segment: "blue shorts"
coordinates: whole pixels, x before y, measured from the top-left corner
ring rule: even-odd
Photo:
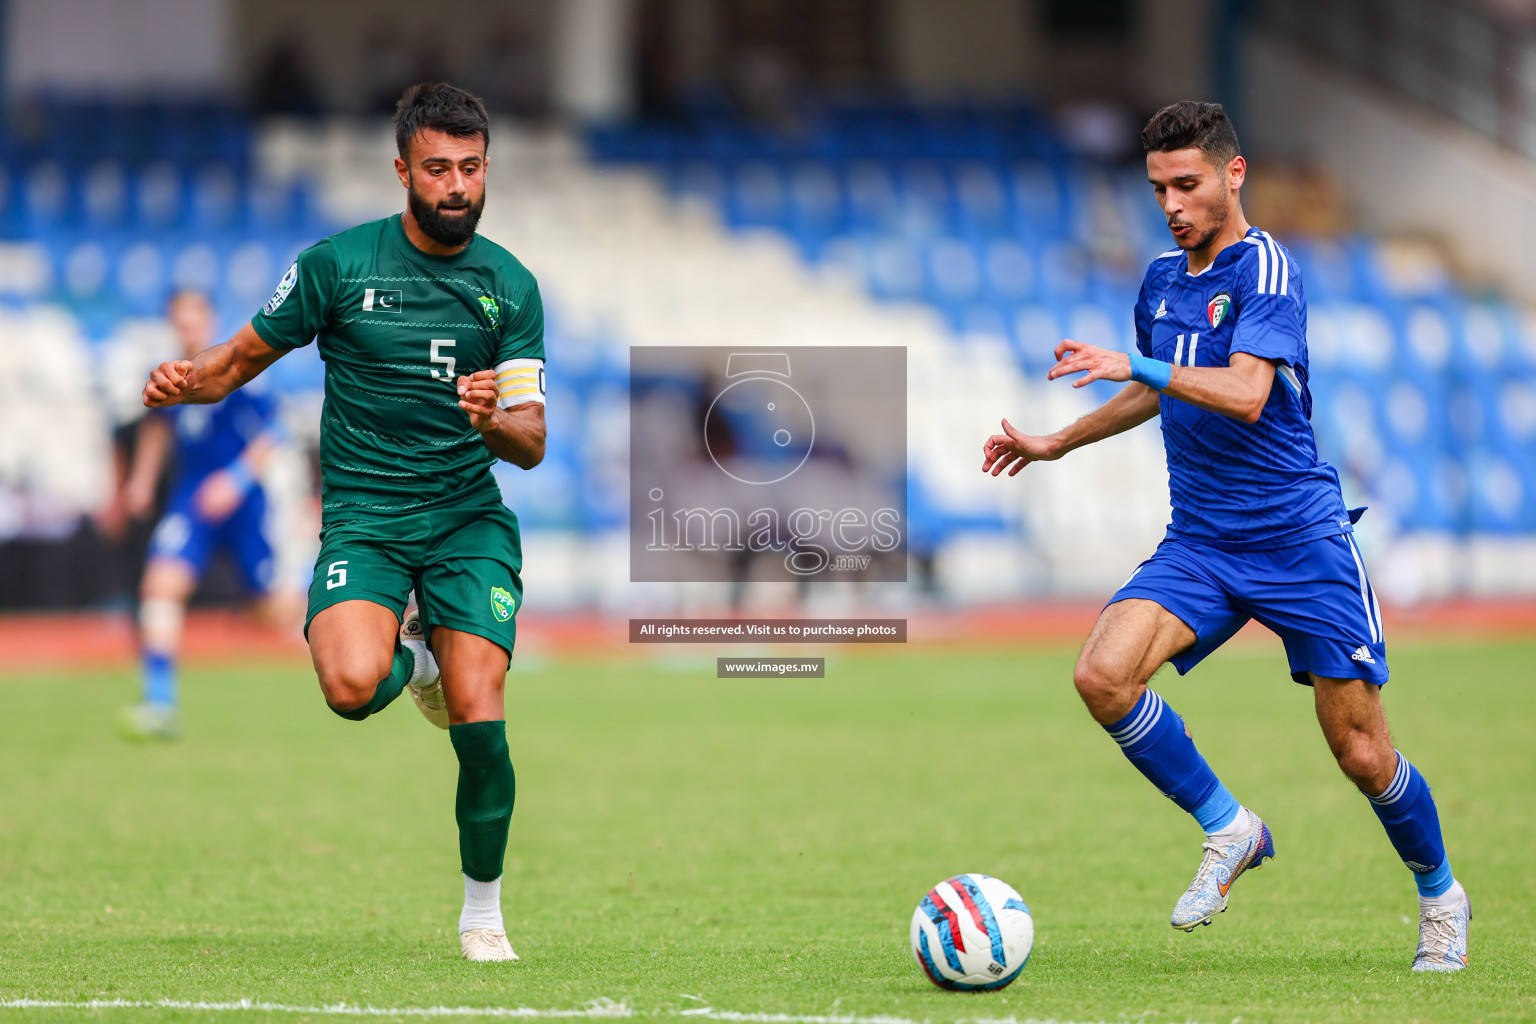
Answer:
[[[1197,634],[1195,643],[1169,660],[1182,675],[1233,636],[1250,618],[1258,621],[1283,639],[1293,680],[1310,686],[1308,672],[1324,678],[1363,679],[1380,687],[1389,677],[1379,605],[1351,535],[1335,535],[1289,547],[1259,551],[1231,552],[1180,539],[1164,539],[1151,558],[1142,563],[1108,603],[1141,598],[1157,603],[1187,624]]]
[[[266,502],[262,487],[253,486],[242,503],[226,520],[211,524],[198,516],[193,499],[195,488],[180,489],[172,498],[151,539],[149,551],[150,558],[177,559],[190,565],[197,577],[201,577],[214,549],[222,547],[234,557],[246,585],[255,594],[265,594],[270,590],[273,567],[272,548],[266,536]]]

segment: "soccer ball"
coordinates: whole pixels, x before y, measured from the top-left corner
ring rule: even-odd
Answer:
[[[912,916],[910,936],[914,957],[929,979],[941,988],[956,990],[995,990],[1008,986],[1026,965],[1033,945],[1033,924],[1029,909],[1014,889],[997,878],[976,873],[955,876],[939,883],[925,895]]]

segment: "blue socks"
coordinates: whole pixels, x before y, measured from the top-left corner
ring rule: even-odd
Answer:
[[[1455,883],[1446,857],[1436,808],[1428,784],[1416,768],[1399,751],[1396,772],[1386,791],[1376,796],[1367,795],[1391,842],[1406,866],[1413,870],[1420,897],[1430,898],[1442,895]]]
[[[1242,806],[1216,777],[1187,734],[1182,719],[1150,688],[1123,719],[1104,727],[1136,768],[1182,809],[1194,816],[1207,833],[1219,832],[1232,824]],[[1399,752],[1395,776],[1383,794],[1367,795],[1401,859],[1414,873],[1420,896],[1427,899],[1443,895],[1455,883],[1445,853],[1437,812],[1426,780]]]
[[[167,707],[174,707],[176,703],[176,669],[173,657],[163,653],[145,650],[142,656],[143,682],[143,699],[145,703]]]
[[[1233,823],[1241,806],[1234,796],[1218,780],[1216,787],[1209,796],[1191,811],[1193,815],[1206,833],[1215,833],[1223,830]]]
[[[1239,808],[1238,803],[1219,781],[1186,732],[1182,719],[1149,687],[1130,712],[1120,720],[1104,727],[1142,774],[1182,809],[1195,815],[1207,832],[1216,831],[1231,823]]]

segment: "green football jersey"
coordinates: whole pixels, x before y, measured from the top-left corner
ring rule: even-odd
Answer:
[[[488,368],[534,381],[535,400],[543,399],[543,308],[535,277],[505,249],[478,235],[458,254],[442,257],[421,252],[407,238],[400,214],[339,233],[303,251],[252,323],[259,337],[277,349],[289,350],[317,340],[326,368],[320,451],[324,523],[381,518],[436,507],[490,505],[502,500],[489,468],[496,460],[457,402],[456,377]]]

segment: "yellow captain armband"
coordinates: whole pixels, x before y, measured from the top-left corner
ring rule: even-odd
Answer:
[[[535,358],[515,358],[496,365],[496,377],[498,392],[498,407],[504,409],[530,402],[544,403],[546,399],[544,360]]]

